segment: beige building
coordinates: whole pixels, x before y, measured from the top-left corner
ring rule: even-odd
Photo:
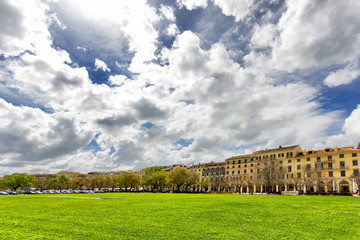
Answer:
[[[243,155],[230,158],[225,160],[226,166],[226,180],[231,191],[247,192],[254,193],[277,192],[285,192],[296,191],[302,193],[316,192],[349,193],[355,193],[359,188],[356,179],[359,175],[358,158],[360,154],[360,149],[352,147],[344,147],[326,148],[322,150],[302,150],[298,144],[294,146],[282,147],[258,151],[248,155]]]

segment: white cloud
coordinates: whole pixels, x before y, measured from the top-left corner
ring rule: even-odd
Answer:
[[[127,82],[128,80],[128,78],[124,75],[113,75],[109,77],[109,83],[112,85],[116,86],[120,86]]]
[[[10,25],[20,28],[26,37],[36,33],[35,38],[15,36],[8,28],[1,36],[22,40],[12,47],[2,45],[8,55],[31,50],[16,58],[7,58],[0,63],[1,88],[13,89],[40,106],[53,109],[49,114],[37,108],[15,106],[0,98],[1,136],[6,136],[0,145],[0,174],[22,171],[37,172],[53,172],[61,170],[72,170],[84,172],[98,170],[136,169],[147,166],[180,163],[192,164],[196,162],[221,161],[230,156],[239,153],[236,149],[241,148],[240,153],[251,152],[257,147],[269,147],[287,144],[299,144],[312,146],[319,142],[342,142],[345,138],[358,139],[359,106],[346,121],[343,128],[344,133],[329,139],[327,131],[342,117],[340,112],[322,112],[316,99],[321,95],[318,90],[300,80],[295,83],[275,84],[268,74],[273,56],[257,50],[264,48],[273,48],[274,55],[282,49],[284,33],[291,30],[282,19],[280,26],[264,23],[256,27],[251,38],[250,53],[244,59],[244,67],[233,60],[227,46],[221,43],[209,44],[192,31],[179,32],[174,22],[169,24],[168,35],[177,35],[173,46],[163,47],[158,44],[158,33],[154,27],[164,15],[171,22],[175,20],[171,9],[163,5],[159,15],[144,1],[109,1],[105,4],[94,1],[70,1],[62,3],[63,10],[73,17],[71,21],[66,21],[69,15],[57,20],[67,23],[68,30],[77,18],[83,27],[86,22],[93,31],[103,31],[108,44],[104,49],[115,51],[117,47],[124,47],[124,42],[118,39],[125,36],[134,56],[131,65],[115,63],[119,68],[130,67],[126,70],[137,72],[129,79],[123,74],[109,76],[108,82],[111,87],[104,84],[91,84],[86,67],[80,68],[71,63],[71,53],[53,47],[52,37],[47,29],[52,17],[46,15],[46,6],[35,5],[39,10],[38,15],[32,15],[18,5],[14,8],[23,16],[30,16],[39,21],[34,25],[27,25],[20,20]],[[225,14],[234,15],[238,22],[251,14],[252,2],[247,6],[228,1],[220,4]],[[97,56],[95,67],[104,71],[110,71],[106,64],[117,60]],[[191,9],[207,6],[207,1],[181,1],[184,7]],[[84,149],[95,136],[101,150],[94,155]],[[180,149],[173,144],[180,139],[194,139],[192,144]],[[76,52],[86,46],[88,50],[81,54],[89,54],[92,46],[79,42]],[[297,56],[296,50],[290,51],[290,60]],[[153,127],[145,128],[141,126],[149,121]],[[116,152],[111,155],[107,154],[113,146]],[[159,56],[155,56],[159,47],[163,48]],[[164,65],[158,65],[156,61],[158,57]],[[54,13],[60,6],[55,4]],[[121,33],[115,36],[114,29]],[[290,62],[292,70],[296,64]],[[290,21],[296,21],[286,14]],[[299,6],[300,11],[307,11]]]
[[[185,7],[189,10],[193,10],[199,8],[206,8],[208,4],[208,0],[177,0],[177,4],[178,3],[180,8]]]
[[[0,53],[6,56],[17,55],[26,50],[34,51],[38,46],[38,39],[43,37],[43,34],[47,34],[46,38],[50,36],[47,33],[47,25],[42,23],[47,19],[43,14],[47,6],[35,0],[24,1],[18,1],[15,5],[13,1],[1,0],[0,12],[1,10],[0,19],[2,23],[0,27]],[[48,22],[52,22],[50,18]]]
[[[327,66],[336,63],[343,63],[354,60],[359,56],[360,52],[359,46],[360,42],[360,21],[359,17],[360,7],[360,2],[355,0],[342,2],[338,1],[313,1],[309,0],[305,1],[289,0],[287,3],[287,10],[282,16],[278,24],[278,29],[280,35],[275,44],[272,53],[273,63],[276,68],[289,71],[311,67],[318,67]]]
[[[342,128],[343,132],[343,133],[327,137],[325,142],[325,146],[340,146],[338,147],[345,146],[355,146],[359,143],[360,135],[360,124],[359,126],[360,118],[360,105],[358,105],[356,109],[354,109],[348,118],[346,118]]]
[[[239,21],[244,19],[245,18],[250,14],[253,9],[255,5],[255,1],[253,0],[214,0],[214,4],[221,8],[222,12],[226,15],[229,16],[233,16],[235,17],[235,21]]]
[[[332,72],[325,78],[324,83],[326,85],[329,87],[334,87],[346,84],[348,84],[355,80],[360,74],[360,70],[358,70],[357,65],[358,64],[350,64],[345,67],[345,68]]]
[[[259,25],[255,25],[254,30],[254,32],[251,39],[251,43],[255,48],[259,48],[270,47],[273,43],[277,35],[277,30],[275,25],[271,24],[267,24],[265,25],[260,27]]]
[[[172,22],[174,22],[176,19],[174,13],[174,9],[172,7],[161,4],[160,11],[164,16],[167,19]]]
[[[177,24],[170,24],[167,29],[166,31],[167,35],[172,36],[176,36],[178,33],[179,35],[179,31],[176,25]]]
[[[95,70],[96,70],[100,69],[105,72],[109,72],[111,71],[108,67],[105,62],[99,59],[95,58],[95,64],[94,62]]]

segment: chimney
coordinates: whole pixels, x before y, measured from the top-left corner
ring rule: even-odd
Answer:
[[[359,141],[357,149],[360,149],[360,143]]]

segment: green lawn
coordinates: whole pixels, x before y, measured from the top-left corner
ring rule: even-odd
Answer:
[[[183,194],[121,193],[105,193],[103,194],[42,195],[12,196],[0,196],[0,239],[360,239],[360,197],[297,196],[235,195]],[[78,197],[89,197],[95,199],[80,198]]]

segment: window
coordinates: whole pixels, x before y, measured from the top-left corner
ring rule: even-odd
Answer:
[[[346,175],[345,171],[341,171],[341,177],[345,177]]]
[[[307,173],[307,177],[310,178],[311,178],[311,173]]]
[[[344,158],[344,154],[340,154],[339,157],[340,158]]]
[[[247,163],[247,159],[246,160],[245,158],[244,163]]]
[[[239,169],[241,166],[242,165],[238,165]]]
[[[288,172],[292,172],[292,167],[290,166],[288,166]]]
[[[253,173],[253,169],[250,169],[250,173]]]
[[[257,166],[260,166],[260,163],[257,163]]]
[[[248,173],[247,172],[246,168],[244,171],[244,174]]]
[[[333,177],[333,171],[329,171],[329,173],[328,171],[329,177]]]
[[[353,166],[358,166],[358,160],[353,160]]]
[[[293,153],[291,152],[287,152],[287,157],[292,157],[293,155]]]
[[[233,164],[235,164],[235,161],[233,161]]]
[[[301,159],[297,159],[297,162],[301,162]]]
[[[340,168],[343,169],[345,168],[345,163],[346,162],[342,161],[340,163]]]
[[[352,153],[352,157],[357,157],[357,153]]]
[[[301,170],[301,165],[297,165],[297,170]]]
[[[232,175],[234,175],[234,171],[232,171]]]
[[[257,169],[257,174],[260,174],[260,169]]]
[[[232,167],[233,168],[235,168],[234,164]]]
[[[323,164],[315,164],[315,166],[317,170],[321,170],[323,168],[322,165]]]
[[[247,167],[247,164],[244,164],[244,167]]]
[[[328,161],[332,161],[332,156],[328,156]]]
[[[229,166],[227,166],[227,169],[229,169]]]
[[[228,161],[227,164],[230,164],[230,161]]]
[[[283,164],[283,161],[280,161],[280,164]]]
[[[251,158],[251,161],[255,160],[253,159],[255,158]]]
[[[359,176],[359,169],[354,169],[353,172],[354,177],[355,176]]]
[[[287,174],[287,179],[292,179],[293,178],[293,174],[291,173],[292,174]]]
[[[226,173],[228,176],[229,172],[229,171],[227,171]]]
[[[319,172],[317,174],[319,179],[320,177],[321,179],[322,174],[323,173]]]
[[[321,158],[319,157],[317,157],[317,162],[320,162],[321,160]]]
[[[240,170],[238,170],[238,174],[240,174]]]
[[[324,152],[330,152],[330,149],[328,148],[324,150],[326,151]]]
[[[307,161],[310,161],[310,158],[307,158]]]
[[[332,169],[333,168],[333,164],[332,163],[328,163],[328,169]]]
[[[282,166],[278,168],[280,169],[278,170],[283,171],[283,167]]]
[[[254,179],[253,178],[253,176],[250,176],[250,180]]]
[[[306,165],[306,170],[310,170],[311,169],[311,165],[309,164]]]
[[[299,171],[297,174],[297,178],[301,179],[299,178],[301,178],[301,173]]]
[[[253,164],[251,164],[251,167],[253,167]]]
[[[238,164],[241,164],[241,160],[238,160]]]
[[[293,160],[288,160],[288,163],[291,163],[292,161]]]

